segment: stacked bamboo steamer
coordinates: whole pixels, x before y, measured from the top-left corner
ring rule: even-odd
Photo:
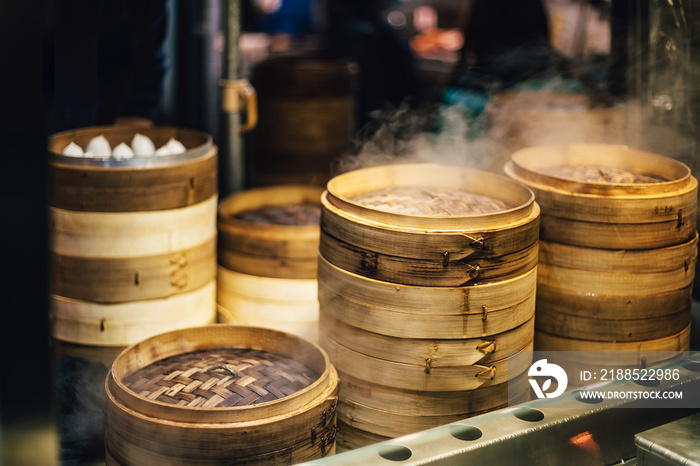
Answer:
[[[334,454],[335,448],[338,376],[327,355],[317,344],[287,333],[264,328],[217,324],[172,331],[157,335],[126,348],[115,360],[105,382],[107,396],[105,445],[107,464],[120,466],[151,464],[188,465],[242,464],[249,465],[295,464]]]
[[[344,450],[434,427],[507,405],[510,399],[527,397],[525,373],[530,364],[533,335],[539,219],[539,210],[531,190],[502,176],[464,168],[429,164],[399,164],[359,169],[331,178],[322,197],[319,263],[320,342],[340,374],[339,449]]]
[[[538,276],[535,349],[545,351],[682,351],[688,349],[692,290],[697,252],[696,212],[697,196],[697,181],[683,163],[660,155],[616,145],[581,144],[564,146],[530,147],[515,152],[505,168],[506,174],[532,188],[542,211]]]
[[[216,255],[217,149],[208,135],[196,131],[167,127],[137,128],[125,126],[87,127],[55,134],[49,138],[49,165],[50,285],[50,309],[52,336],[60,341],[89,346],[123,347],[155,334],[173,329],[215,322],[216,315]],[[130,142],[136,133],[148,136],[158,148],[174,137],[185,146],[186,152],[177,155],[123,158],[70,157],[60,154],[72,141],[85,148],[93,138],[104,135],[112,147]]]
[[[218,286],[217,301],[220,322],[273,328],[298,335],[316,342],[318,338],[318,307],[317,260],[319,237],[320,198],[324,188],[312,185],[278,185],[251,189],[231,195],[221,202],[218,211]]]

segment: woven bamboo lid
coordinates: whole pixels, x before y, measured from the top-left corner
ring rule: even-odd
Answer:
[[[159,334],[126,348],[114,361],[107,382],[107,390],[120,403],[134,411],[162,419],[187,422],[243,422],[268,418],[299,409],[317,398],[333,384],[334,370],[325,352],[315,343],[294,335],[270,329],[220,324],[178,330]]]
[[[198,407],[228,407],[253,405],[283,398],[305,388],[318,378],[318,374],[312,369],[297,360],[278,354],[258,350],[221,348],[178,355],[158,361],[128,376],[124,381],[127,388],[149,399],[183,406]]]

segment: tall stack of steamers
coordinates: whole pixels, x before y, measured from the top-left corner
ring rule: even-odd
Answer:
[[[550,351],[683,351],[689,349],[692,291],[697,253],[697,181],[683,163],[660,155],[620,146],[590,144],[527,148],[514,153],[505,170],[511,177],[524,183],[534,191],[542,211],[537,297],[536,349]]]
[[[464,168],[417,164],[371,167],[341,174],[330,181],[322,199],[321,234],[319,258],[320,341],[340,374],[338,449],[347,449],[433,427],[502,407],[508,403],[508,389],[520,392],[522,401],[527,398],[527,383],[523,376],[530,364],[533,341],[539,220],[539,209],[530,190],[506,177]]]

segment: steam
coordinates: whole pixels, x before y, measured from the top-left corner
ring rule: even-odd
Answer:
[[[433,163],[465,167],[503,174],[503,167],[517,150],[526,147],[590,143],[595,144],[618,144],[656,153],[680,160],[693,169],[695,148],[691,138],[668,126],[651,124],[645,120],[644,105],[637,101],[621,102],[610,105],[598,105],[586,95],[546,88],[535,91],[505,92],[497,95],[491,99],[485,111],[478,118],[468,118],[460,106],[444,107],[435,115],[429,116],[412,108],[407,102],[397,108],[385,107],[372,113],[372,121],[358,132],[352,150],[338,158],[334,167],[334,175],[361,168],[379,165],[402,163]],[[440,121],[440,131],[433,131],[428,128],[437,114]]]

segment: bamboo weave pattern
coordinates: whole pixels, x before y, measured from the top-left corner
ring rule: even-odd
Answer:
[[[353,198],[354,202],[383,211],[406,215],[425,216],[457,216],[492,213],[505,210],[510,207],[504,202],[488,196],[462,191],[433,188],[403,187],[397,186],[362,194]]]
[[[228,407],[252,405],[276,400],[292,394],[308,386],[318,378],[318,374],[302,363],[291,358],[268,352],[248,349],[219,349],[193,352],[175,356],[158,361],[124,378],[124,384],[133,391],[149,399],[177,405],[203,408]]]
[[[550,174],[566,178],[582,181],[597,183],[624,184],[632,184],[655,183],[669,181],[660,177],[614,167],[596,166],[559,166],[549,168],[543,171]]]

